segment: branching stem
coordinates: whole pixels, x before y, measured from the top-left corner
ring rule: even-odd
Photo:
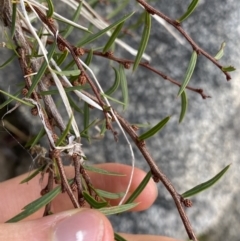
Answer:
[[[145,1],[143,0],[135,0],[144,7],[149,13],[153,15],[156,14],[167,22],[180,32],[185,39],[190,43],[194,51],[195,50],[198,54],[202,54],[212,62],[225,74],[227,80],[228,82],[231,78],[230,74],[227,72],[223,71],[223,66],[219,64],[219,62],[213,57],[205,51],[200,47],[197,44],[186,32],[181,26],[179,22],[168,17],[161,12],[155,8],[153,7]]]

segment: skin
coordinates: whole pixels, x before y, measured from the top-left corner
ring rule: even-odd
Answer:
[[[18,184],[29,174],[26,174],[1,183],[0,184],[1,201],[0,206],[0,240],[5,241],[10,240],[14,241],[37,240],[35,241],[46,240],[51,240],[46,230],[49,230],[55,223],[69,215],[73,215],[78,212],[85,209],[74,209],[69,212],[70,209],[72,209],[72,205],[67,195],[63,194],[58,195],[52,204],[52,210],[55,214],[46,217],[42,217],[43,209],[37,212],[20,222],[16,223],[3,223],[20,212],[23,207],[34,200],[40,197],[40,190],[45,186],[46,180],[41,183],[39,181],[39,176],[36,177],[27,184]],[[102,175],[90,172],[89,175],[95,187],[101,189],[111,192],[124,192],[128,183],[131,170],[130,166],[119,164],[108,163],[106,164],[97,165],[97,167],[110,171],[126,174],[125,176],[114,176]],[[154,202],[157,196],[157,188],[155,183],[151,180],[144,190],[135,201],[140,204],[131,211],[142,211],[148,209]],[[120,234],[129,241],[178,241],[174,239],[160,236],[143,235]],[[91,210],[97,215],[101,216],[104,220],[105,228],[104,240],[114,240],[113,235],[113,231],[110,223],[107,218],[100,213],[94,210]],[[144,177],[146,173],[135,167],[134,175],[130,190],[130,194],[134,190]],[[68,177],[73,177],[73,168],[67,167],[66,172]],[[120,200],[115,200],[110,203],[116,205]]]

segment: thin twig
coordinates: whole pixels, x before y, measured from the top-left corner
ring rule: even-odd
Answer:
[[[74,177],[76,185],[77,185],[78,199],[78,203],[81,205],[79,206],[83,206],[84,202],[83,191],[82,183],[80,173],[80,164],[81,166],[80,160],[80,156],[76,154],[73,154],[72,156],[74,167],[75,173],[75,177]]]
[[[171,195],[176,205],[186,230],[191,241],[192,240],[197,241],[197,239],[192,228],[189,220],[182,205],[181,200],[181,196],[179,195],[170,181],[165,175],[158,167],[148,151],[145,142],[142,142],[138,141],[138,137],[137,135],[131,126],[126,120],[116,113],[115,114],[123,127],[130,136],[137,146],[141,152],[148,164],[151,170],[153,175],[153,179],[157,182],[160,180],[169,192]]]
[[[44,189],[44,191],[49,192],[53,189],[54,177],[53,169],[52,167],[52,163],[48,168],[48,181],[47,185]],[[46,216],[50,214],[51,210],[51,202],[49,203],[45,206],[45,210],[44,211],[43,216]]]
[[[56,164],[57,164],[61,179],[62,185],[62,186],[67,193],[72,202],[74,207],[77,208],[81,207],[80,206],[76,198],[73,193],[71,188],[68,182],[62,162],[61,158],[60,157],[60,153],[57,149],[53,150],[51,154],[54,159],[56,160]]]
[[[127,64],[133,64],[134,62],[134,60],[125,59],[116,57],[113,54],[105,53],[98,51],[93,51],[93,55],[100,56],[119,63],[123,64],[124,66]],[[163,78],[163,79],[167,80],[176,85],[180,87],[182,84],[160,71],[151,66],[149,63],[145,62],[140,62],[139,65],[157,74]],[[210,96],[205,94],[202,88],[194,88],[190,86],[186,86],[186,89],[188,89],[201,95],[203,99],[210,98],[212,97]],[[89,49],[85,49],[83,50],[87,53],[91,51]]]
[[[227,72],[223,71],[223,66],[219,64],[219,62],[213,57],[205,51],[200,47],[197,44],[186,32],[181,26],[179,22],[168,17],[158,10],[147,3],[146,1],[142,0],[135,0],[144,7],[149,13],[153,15],[155,14],[162,18],[163,19],[179,31],[182,35],[191,45],[193,49],[194,50],[199,54],[201,54],[205,56],[207,58],[213,63],[225,74],[227,80],[228,82],[231,78],[230,74]]]

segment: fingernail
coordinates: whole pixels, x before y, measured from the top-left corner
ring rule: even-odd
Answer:
[[[56,225],[54,229],[54,241],[101,241],[103,240],[104,232],[104,222],[101,218],[95,211],[88,209],[86,209],[66,218],[58,223]]]

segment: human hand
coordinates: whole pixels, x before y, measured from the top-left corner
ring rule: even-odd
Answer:
[[[20,176],[0,184],[1,201],[0,208],[0,240],[3,241],[60,241],[114,241],[114,236],[112,226],[106,217],[96,210],[84,208],[69,210],[72,206],[71,202],[66,194],[60,194],[52,203],[52,207],[53,215],[42,217],[43,209],[35,213],[21,222],[15,223],[3,223],[20,212],[23,207],[34,200],[40,197],[41,186],[39,183],[39,177],[36,177],[27,184],[18,184],[26,177]],[[111,192],[121,192],[125,191],[129,180],[129,176],[131,171],[131,167],[126,165],[109,163],[98,165],[98,167],[109,171],[123,173],[127,176],[113,176],[101,175],[94,173],[88,173],[91,179],[94,187]],[[143,191],[135,201],[140,202],[138,206],[133,209],[133,211],[141,211],[149,208],[157,197],[157,189],[155,183],[151,180]],[[138,235],[120,234],[129,241],[177,241],[170,238],[148,235]],[[134,176],[130,190],[130,194],[134,191],[146,174],[139,169],[135,168]],[[73,168],[66,168],[67,176],[73,176]],[[110,200],[111,205],[117,205],[117,200]]]

